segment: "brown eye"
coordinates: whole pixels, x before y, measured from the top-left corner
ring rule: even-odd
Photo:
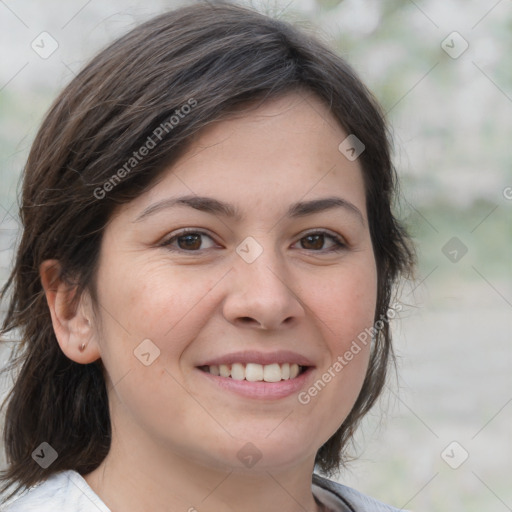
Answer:
[[[310,249],[314,249],[318,250],[322,249],[324,242],[324,235],[307,235],[309,236],[303,238],[301,244],[303,248]]]
[[[178,245],[180,249],[191,250],[199,250],[201,245],[201,235],[197,234],[189,234],[178,237],[177,238]]]
[[[202,238],[205,237],[213,241],[213,240],[210,236],[203,232],[190,230],[191,231],[182,231],[164,242],[161,245],[169,250],[173,251],[196,252],[200,251],[206,247],[201,247],[204,242]]]
[[[342,238],[325,232],[318,232],[314,233],[311,233],[305,236],[300,239],[301,248],[308,250],[312,250],[316,252],[323,251],[328,252],[333,251],[337,251],[346,248],[346,244]],[[329,249],[322,249],[326,239],[330,239],[335,245]]]

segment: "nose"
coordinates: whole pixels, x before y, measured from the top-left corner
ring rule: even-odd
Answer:
[[[286,264],[270,249],[265,249],[260,256],[250,263],[241,258],[237,258],[233,269],[229,274],[229,289],[223,305],[223,315],[229,322],[238,327],[246,327],[270,330],[278,329],[296,324],[305,314],[305,309],[299,297],[298,289],[294,289],[289,269],[286,268]]]

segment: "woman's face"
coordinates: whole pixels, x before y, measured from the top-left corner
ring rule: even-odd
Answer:
[[[104,232],[97,278],[99,309],[96,340],[106,370],[114,435],[133,440],[133,448],[153,446],[162,453],[174,453],[203,464],[254,470],[291,467],[301,462],[312,465],[316,451],[337,430],[350,411],[360,391],[368,363],[369,345],[358,341],[358,335],[373,325],[377,290],[376,268],[368,226],[362,171],[358,161],[350,161],[337,148],[347,136],[325,106],[313,96],[289,94],[233,119],[213,124],[201,133],[190,149],[152,189],[120,208]],[[293,363],[308,367],[306,372],[294,377]],[[214,374],[232,369],[233,377]]]

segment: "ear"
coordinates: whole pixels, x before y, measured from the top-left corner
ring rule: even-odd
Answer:
[[[46,260],[39,266],[39,273],[51,315],[53,327],[57,340],[62,351],[69,359],[81,364],[88,364],[100,358],[100,352],[94,327],[92,310],[89,294],[84,292],[76,307],[72,306],[77,287],[66,282],[61,277],[61,267],[58,260]]]

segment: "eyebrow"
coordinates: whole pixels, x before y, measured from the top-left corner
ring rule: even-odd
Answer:
[[[239,209],[235,206],[210,197],[191,195],[174,198],[168,198],[157,202],[147,207],[143,211],[133,222],[139,222],[160,211],[178,206],[185,206],[193,208],[200,211],[241,221],[243,217]],[[324,198],[301,202],[291,204],[286,215],[291,218],[299,218],[336,208],[342,208],[356,216],[364,226],[365,222],[361,212],[354,204],[340,197],[333,196]]]

